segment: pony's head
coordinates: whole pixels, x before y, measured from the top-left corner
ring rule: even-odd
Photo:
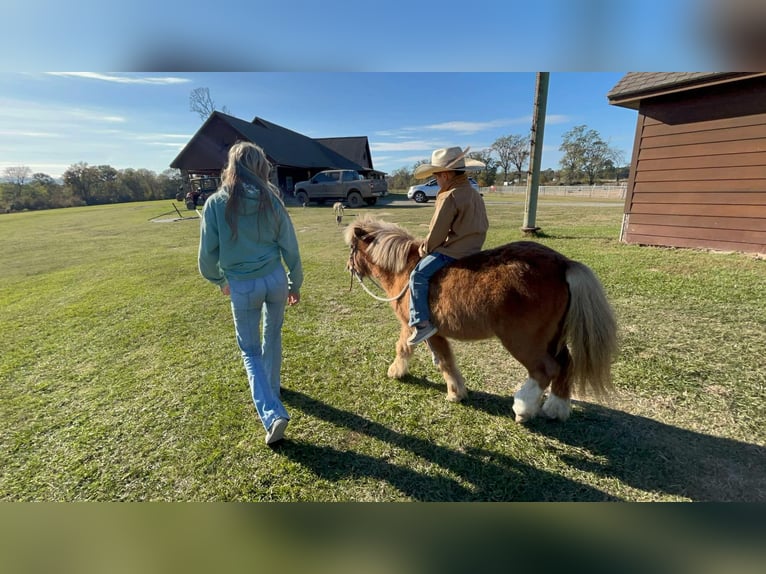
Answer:
[[[368,215],[364,215],[353,221],[346,229],[344,233],[344,240],[350,248],[350,253],[347,269],[361,277],[372,275],[375,268],[388,273],[400,273],[408,269],[408,262],[412,251],[417,249],[417,243],[415,238],[399,225],[380,220]]]

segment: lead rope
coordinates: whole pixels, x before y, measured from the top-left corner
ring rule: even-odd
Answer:
[[[353,271],[351,271],[352,277],[356,277],[359,283],[365,292],[373,298],[379,301],[384,302],[390,302],[395,301],[401,298],[407,290],[410,285],[406,284],[400,293],[394,297],[386,298],[381,297],[371,292],[367,286],[363,282],[362,278],[357,274]]]

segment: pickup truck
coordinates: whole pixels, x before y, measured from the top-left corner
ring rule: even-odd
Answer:
[[[355,170],[325,170],[314,175],[310,180],[295,183],[295,197],[300,204],[308,205],[312,200],[320,204],[330,200],[339,201],[345,201],[350,208],[359,208],[365,203],[369,205],[374,205],[378,198],[386,195],[388,190],[387,183],[384,179],[366,179]]]

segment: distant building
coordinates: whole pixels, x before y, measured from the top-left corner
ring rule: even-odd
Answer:
[[[607,95],[610,104],[638,110],[638,117],[620,240],[630,243],[766,253],[766,72],[753,73],[627,73]]]
[[[185,181],[194,176],[209,175],[218,176],[226,161],[229,148],[238,141],[249,141],[261,146],[275,168],[274,182],[286,193],[291,193],[296,182],[308,179],[318,172],[327,169],[354,169],[368,177],[383,178],[385,173],[374,170],[367,136],[313,139],[258,117],[249,122],[215,110],[208,118],[169,166],[181,171]]]

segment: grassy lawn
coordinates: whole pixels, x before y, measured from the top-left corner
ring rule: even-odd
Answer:
[[[198,220],[151,221],[173,209],[169,201],[0,215],[0,240],[4,246],[0,279],[0,330],[3,334],[0,379],[0,500],[368,501],[719,500],[766,500],[766,262],[747,255],[628,246],[618,243],[623,203],[549,197],[539,201],[537,223],[544,233],[538,240],[591,266],[602,281],[619,318],[621,349],[613,368],[617,392],[607,401],[578,400],[566,424],[537,420],[524,427],[513,422],[512,395],[527,375],[496,341],[453,344],[470,393],[464,404],[447,403],[445,385],[423,345],[416,353],[409,378],[400,382],[386,378],[399,328],[391,309],[350,284],[345,268],[347,251],[330,207],[289,208],[300,239],[306,277],[300,305],[287,310],[284,333],[283,394],[292,419],[285,442],[273,450],[263,444],[264,431],[254,412],[235,340],[228,302],[196,272]],[[521,238],[524,205],[519,198],[487,196],[490,247]],[[345,221],[366,210],[423,236],[434,206],[398,201],[360,210],[347,209]]]

